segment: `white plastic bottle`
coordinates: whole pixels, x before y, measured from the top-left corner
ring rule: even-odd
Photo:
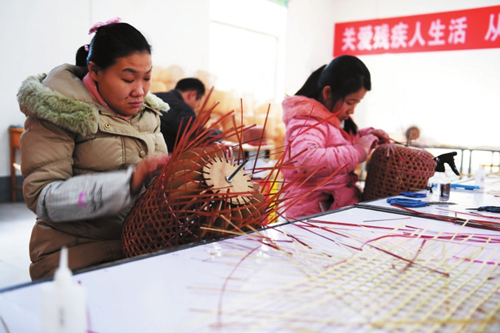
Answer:
[[[429,202],[444,201],[449,201],[451,185],[450,181],[444,172],[436,172],[428,181],[427,192],[427,199]]]
[[[484,169],[483,165],[479,165],[479,166],[475,173],[475,185],[477,185],[481,188],[484,188],[485,184],[486,173]]]
[[[42,333],[87,333],[87,328],[86,295],[84,287],[76,283],[72,279],[72,274],[68,267],[68,260],[67,247],[62,247],[60,254],[60,264],[54,275],[54,281],[42,286],[41,303],[41,329]]]

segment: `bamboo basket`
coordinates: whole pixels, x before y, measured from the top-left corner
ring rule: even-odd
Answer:
[[[259,187],[231,157],[226,156],[223,146],[215,145],[202,148],[193,148],[183,153],[173,162],[167,165],[132,208],[124,223],[122,234],[123,251],[126,257],[131,257],[174,247],[207,239],[219,238],[234,232],[245,232],[250,227],[259,228],[267,218],[265,214],[268,203],[259,191]]]
[[[412,191],[421,190],[426,188],[428,179],[434,174],[436,163],[433,159],[433,155],[422,149],[394,144],[381,144],[373,152],[367,167],[367,175],[363,195],[363,200],[368,201],[396,195],[403,191]]]

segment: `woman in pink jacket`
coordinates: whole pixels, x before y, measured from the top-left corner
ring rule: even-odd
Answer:
[[[356,184],[358,178],[354,171],[358,164],[363,162],[379,140],[383,142],[389,142],[389,136],[382,130],[368,128],[359,130],[351,117],[357,105],[371,88],[370,72],[361,60],[352,56],[340,56],[313,72],[296,95],[286,98],[283,102],[283,120],[286,126],[285,144],[288,163],[295,167],[283,169],[285,185],[290,185],[286,195],[286,217],[290,219],[306,216],[354,204],[360,201],[361,190]]]

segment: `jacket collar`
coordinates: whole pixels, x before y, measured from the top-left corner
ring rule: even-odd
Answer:
[[[107,112],[106,108],[94,100],[81,81],[87,72],[85,68],[64,64],[54,69],[48,74],[42,74],[28,77],[22,84],[18,92],[17,97],[21,111],[28,116],[33,116],[53,123],[70,131],[85,135],[98,132],[98,118],[99,111]],[[161,116],[160,110],[168,110],[169,106],[157,97],[149,93],[145,98],[145,102],[138,113],[143,112],[146,108]]]
[[[283,120],[286,125],[291,119],[300,117],[301,118],[308,118],[315,119],[319,121],[325,121],[329,123],[338,128],[341,128],[341,124],[339,119],[335,116],[321,103],[314,99],[302,96],[292,96],[287,98],[282,102],[283,108]]]
[[[330,124],[339,129],[343,137],[347,139],[349,138],[349,134],[342,128],[340,120],[333,114],[321,103],[314,99],[302,96],[292,96],[286,98],[283,102],[283,122],[287,125],[290,120],[296,118],[303,118],[314,119],[320,122],[325,122]]]

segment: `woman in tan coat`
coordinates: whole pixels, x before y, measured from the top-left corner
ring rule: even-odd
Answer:
[[[94,26],[90,33],[96,32],[90,44],[80,49],[77,58],[77,66],[65,64],[54,69],[49,73],[30,77],[24,81],[18,93],[18,101],[22,112],[27,116],[24,133],[21,139],[21,153],[24,197],[28,207],[38,216],[30,239],[30,275],[33,280],[53,275],[58,263],[60,248],[67,246],[70,269],[79,269],[122,258],[121,233],[122,223],[129,209],[147,182],[167,161],[166,146],[160,130],[160,110],[168,111],[168,106],[149,92],[152,71],[151,48],[142,34],[130,25],[114,21]]]

